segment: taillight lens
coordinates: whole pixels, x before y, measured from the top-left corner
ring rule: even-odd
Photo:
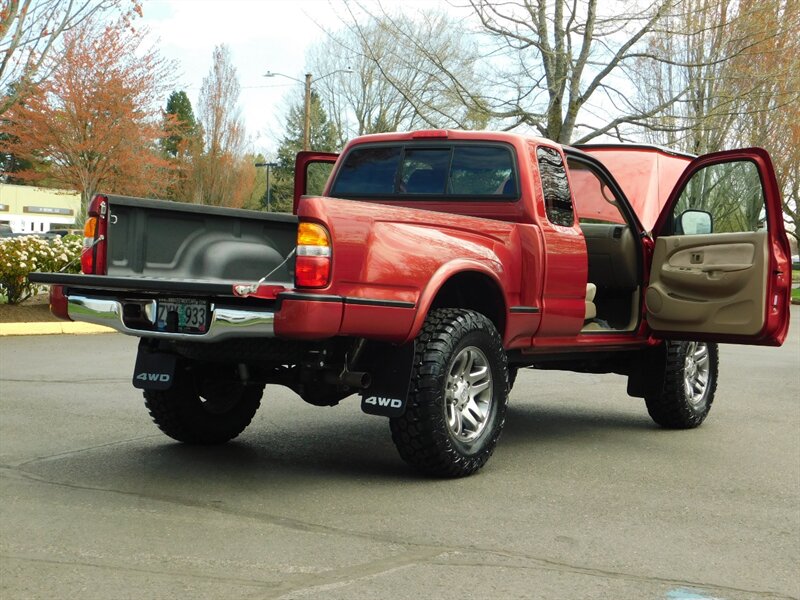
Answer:
[[[327,230],[321,225],[315,223],[301,222],[298,229],[295,268],[295,286],[300,287],[318,288],[324,287],[329,283],[332,257],[330,237]]]
[[[106,248],[107,228],[108,200],[106,196],[96,195],[88,207],[88,214],[84,228],[83,248],[81,254],[81,269],[84,274],[106,274]]]
[[[95,238],[97,231],[97,217],[87,217],[84,227],[84,231],[83,248],[81,254],[81,269],[84,274],[90,274],[94,273],[94,250]]]

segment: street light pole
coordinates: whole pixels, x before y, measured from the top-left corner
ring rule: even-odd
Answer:
[[[296,78],[284,74],[267,71],[263,77],[271,77],[280,76],[300,83],[304,83],[305,87],[304,102],[303,146],[303,150],[307,151],[311,150],[311,95],[312,73],[306,73],[304,82]],[[317,78],[318,81],[335,74],[340,73],[350,74],[354,72],[351,68],[336,70]]]
[[[266,167],[266,208],[267,212],[271,212],[271,205],[270,207],[271,197],[270,174],[270,169],[279,165],[275,162],[260,162],[255,164],[256,167]]]

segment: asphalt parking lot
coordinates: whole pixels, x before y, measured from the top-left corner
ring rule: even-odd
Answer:
[[[381,598],[708,599],[799,598],[800,592],[800,313],[794,305],[790,337],[781,349],[723,345],[717,400],[706,423],[695,431],[665,432],[653,426],[641,401],[626,397],[623,377],[524,371],[512,393],[506,429],[494,456],[478,476],[446,482],[418,477],[397,457],[384,419],[362,415],[354,398],[333,409],[308,406],[287,390],[269,387],[253,424],[236,442],[218,448],[192,448],[173,443],[153,426],[130,379],[137,340],[118,335],[14,337],[0,339],[0,598]]]

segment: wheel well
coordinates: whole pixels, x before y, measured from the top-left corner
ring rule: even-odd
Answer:
[[[503,296],[497,284],[489,277],[483,274],[475,272],[462,272],[451,277],[440,289],[432,302],[431,309],[440,308],[462,308],[474,310],[488,317],[502,336],[505,330],[505,304]]]

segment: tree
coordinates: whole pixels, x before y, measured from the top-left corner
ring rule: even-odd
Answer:
[[[438,127],[482,128],[487,123],[465,108],[465,103],[454,93],[449,81],[428,63],[428,57],[433,56],[446,63],[448,69],[476,89],[479,85],[473,73],[478,50],[469,38],[461,35],[461,30],[451,17],[441,11],[425,11],[416,19],[406,16],[375,16],[367,20],[354,15],[351,23],[341,30],[328,33],[328,39],[314,46],[310,52],[310,69],[321,79],[316,79],[314,85],[340,135],[340,145],[352,136],[429,126]],[[415,39],[425,40],[424,47],[415,47]]]
[[[194,172],[197,200],[206,204],[241,207],[250,195],[255,181],[255,169],[252,162],[244,158],[245,130],[240,114],[239,101],[240,87],[236,70],[232,63],[228,48],[222,45],[216,47],[213,54],[213,63],[208,75],[203,81],[198,106],[198,119],[202,131],[204,146],[204,153],[195,159]]]
[[[643,105],[632,102],[639,79],[637,67],[644,61],[659,61],[661,57],[646,52],[647,41],[676,9],[679,0],[655,0],[642,8],[590,0],[571,2],[564,0],[510,0],[500,3],[487,0],[468,0],[473,26],[470,30],[467,19],[451,24],[451,35],[458,40],[472,37],[483,54],[472,61],[471,77],[464,77],[447,52],[453,46],[431,47],[426,37],[406,27],[385,11],[373,18],[386,22],[403,53],[412,52],[424,60],[416,69],[435,77],[462,106],[461,114],[506,129],[528,127],[549,138],[562,143],[584,143],[603,135],[614,135],[622,139],[631,126],[646,126],[648,120],[682,98],[687,90],[681,88],[659,102]],[[414,106],[426,106],[419,91],[399,80],[391,80]],[[351,12],[351,26],[357,28],[362,17]]]
[[[784,217],[789,235],[797,242],[800,237],[800,40],[797,35],[800,24],[800,4],[787,0],[763,0],[758,2],[750,1],[742,2],[742,8],[750,17],[746,22],[747,32],[755,41],[730,67],[732,80],[738,87],[751,88],[754,92],[744,95],[744,109],[734,125],[732,133],[737,145],[761,146],[769,150],[773,160],[778,181],[782,188]]]
[[[16,178],[15,173],[28,171],[34,168],[32,161],[28,160],[7,152],[2,152],[0,155],[0,182],[12,184],[21,184],[25,182]],[[0,148],[4,149],[8,147],[11,141],[16,141],[15,138],[7,133],[0,133]],[[7,95],[14,95],[13,84],[8,91]],[[5,123],[8,121],[0,116],[0,122]]]
[[[488,101],[487,106],[494,117],[509,121],[511,127],[524,123],[536,128],[543,136],[562,143],[582,143],[604,134],[620,135],[620,128],[627,124],[638,123],[663,110],[682,96],[682,90],[658,103],[639,107],[630,103],[627,98],[630,89],[636,86],[636,72],[631,70],[635,61],[645,59],[639,54],[640,46],[669,13],[673,4],[672,0],[657,0],[641,10],[621,10],[619,4],[602,11],[598,0],[588,0],[584,3],[542,0],[524,0],[494,5],[487,0],[469,0],[485,32],[493,40],[496,51],[516,65],[510,69],[501,69],[499,76],[514,82],[512,95],[500,103]]]
[[[0,114],[4,113],[17,101],[24,98],[42,82],[50,76],[55,65],[52,54],[57,48],[61,37],[95,15],[115,9],[123,10],[126,20],[134,13],[141,15],[141,9],[137,1],[109,0],[83,0],[66,2],[62,0],[6,0],[0,10],[0,87],[8,91],[0,102]]]
[[[644,138],[650,141],[695,154],[700,154],[741,146],[761,146],[770,150],[784,194],[784,211],[791,235],[797,236],[800,220],[798,213],[800,178],[800,130],[800,44],[796,32],[800,25],[800,5],[786,0],[767,0],[734,2],[730,0],[686,0],[685,11],[670,18],[670,27],[651,39],[649,52],[661,56],[661,62],[652,65],[639,93],[658,99],[672,94],[675,89],[687,89],[685,99],[651,118]]]
[[[199,133],[198,128],[190,100],[184,91],[173,91],[167,101],[165,112],[165,129],[170,135],[161,142],[165,153],[173,158],[190,152],[190,147],[194,142]]]
[[[163,127],[168,136],[161,140],[162,152],[171,165],[174,174],[174,178],[170,186],[164,190],[163,196],[167,199],[178,201],[195,201],[195,182],[194,171],[197,160],[202,154],[202,141],[201,132],[194,115],[191,104],[185,92],[181,91],[173,91],[168,100],[163,116]]]
[[[266,206],[267,192],[266,168],[255,168],[255,177],[253,187],[249,197],[245,201],[243,207],[252,210],[263,210]],[[256,155],[248,154],[245,159],[254,164],[259,163],[273,162],[272,158],[268,159],[260,153]]]
[[[32,180],[49,179],[55,184],[81,190],[84,207],[97,190],[138,195],[155,195],[165,188],[172,175],[168,163],[157,153],[158,141],[164,137],[158,107],[152,106],[152,99],[164,93],[171,67],[155,50],[142,47],[146,31],[134,31],[121,22],[105,26],[87,21],[63,36],[57,63],[44,63],[52,76],[34,87],[24,103],[17,103],[5,113],[1,133],[7,135],[2,151],[45,165],[44,172],[28,171],[17,175]]]
[[[274,178],[271,182],[271,192],[273,211],[290,212],[292,207],[295,157],[303,149],[304,109],[304,99],[300,99],[288,109],[286,132],[277,151],[277,167],[271,172]],[[311,150],[325,152],[334,152],[340,149],[338,132],[335,126],[329,119],[322,105],[321,97],[313,90],[311,96],[310,142]],[[309,189],[321,192],[327,176],[319,171],[310,174]]]

